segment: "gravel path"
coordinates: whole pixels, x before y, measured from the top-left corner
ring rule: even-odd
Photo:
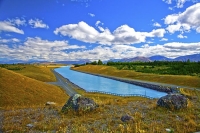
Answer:
[[[66,79],[58,73],[53,70],[52,71],[54,74],[57,80],[57,82],[47,82],[50,84],[57,85],[63,88],[69,96],[72,96],[77,93],[68,83],[68,80]]]

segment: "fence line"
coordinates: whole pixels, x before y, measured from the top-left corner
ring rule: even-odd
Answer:
[[[154,99],[154,98],[149,96],[138,94],[120,94],[108,92],[101,91],[93,90],[89,90],[85,92],[92,93],[100,93],[112,95],[125,97],[132,96],[137,96],[146,98],[150,99]]]

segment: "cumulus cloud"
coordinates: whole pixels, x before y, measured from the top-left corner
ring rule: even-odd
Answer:
[[[161,44],[154,45],[144,44],[143,46],[139,47],[135,47],[131,45],[110,45],[112,46],[104,45],[100,45],[94,48],[90,49],[85,49],[87,48],[83,46],[73,45],[69,45],[67,41],[59,41],[55,40],[55,41],[44,40],[38,37],[34,37],[36,38],[27,38],[25,42],[19,45],[14,45],[10,46],[5,44],[0,43],[0,57],[11,59],[26,60],[34,59],[39,60],[51,61],[64,60],[76,60],[80,59],[99,60],[97,59],[106,60],[113,59],[130,58],[138,56],[142,56],[149,57],[155,55],[162,55],[170,58],[174,58],[180,56],[194,54],[199,53],[200,49],[200,42],[196,43],[184,43],[176,42],[166,43],[163,45],[159,45]]]
[[[171,43],[167,43],[162,46],[169,49],[169,51],[176,50],[178,52],[187,52],[187,54],[194,53],[192,54],[197,53],[198,53],[200,52],[196,52],[200,50],[200,42],[196,43],[185,43],[177,42],[173,42]]]
[[[15,23],[12,23],[8,21],[0,21],[0,33],[1,31],[6,32],[12,32],[20,34],[24,34],[24,31],[19,29],[19,28],[16,27]]]
[[[90,26],[86,23],[82,21],[77,24],[72,24],[64,25],[56,29],[54,32],[56,35],[60,34],[64,36],[68,36],[75,39],[85,42],[90,43],[97,43],[105,45],[120,44],[133,44],[138,43],[145,42],[147,37],[163,37],[165,33],[165,29],[159,29],[153,30],[150,32],[138,32],[136,31],[132,28],[127,25],[123,25],[119,27],[116,29],[111,33],[109,29],[105,29],[101,27],[98,25],[102,23],[99,21],[96,22],[96,25],[101,32],[97,31],[94,27]]]
[[[42,40],[41,38],[37,37],[34,38],[28,37],[24,43],[19,45],[12,44],[11,46],[5,44],[1,44],[1,41],[0,44],[0,57],[8,58],[9,59],[31,60],[29,59],[45,60],[49,61],[56,60],[64,60],[68,58],[69,58],[69,56],[66,51],[67,50],[85,49],[85,46],[71,45],[69,45],[67,41],[59,41],[55,40],[55,41]],[[16,39],[12,39],[13,41],[17,41]]]
[[[173,34],[174,32],[179,31],[182,33],[187,32],[188,32],[192,29],[196,30],[199,33],[200,17],[199,18],[200,14],[200,3],[196,3],[198,4],[195,4],[189,7],[183,12],[182,13],[169,15],[164,19],[166,25],[167,23],[168,27],[166,28],[169,32]]]
[[[200,25],[196,30],[197,33],[200,33]]]
[[[0,43],[11,43],[9,42],[13,43],[20,42],[20,40],[16,38],[12,38],[10,39],[0,39]]]
[[[33,29],[34,28],[44,28],[48,29],[50,27],[46,24],[42,22],[44,21],[37,19],[30,19],[29,21],[29,25],[31,25]]]

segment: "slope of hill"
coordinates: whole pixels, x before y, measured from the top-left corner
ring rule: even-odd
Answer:
[[[65,103],[68,97],[63,90],[58,87],[30,78],[27,77],[9,70],[2,68],[0,68],[0,108],[21,107],[38,106],[43,105],[48,101],[56,102],[57,104],[62,105]]]

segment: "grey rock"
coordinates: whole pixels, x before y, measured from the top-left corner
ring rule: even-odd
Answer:
[[[160,98],[157,102],[157,105],[163,107],[170,109],[178,109],[187,108],[188,102],[186,97],[180,94],[175,94],[171,93],[173,94],[169,94]]]
[[[57,103],[53,102],[49,102],[49,101],[45,104],[48,105],[55,105]]]
[[[32,124],[27,124],[26,127],[31,128],[35,126]]]
[[[62,110],[60,111],[64,112],[68,111],[70,109],[77,111],[81,110],[84,111],[90,111],[95,109],[99,106],[91,99],[86,97],[84,97],[78,94],[73,94],[75,95],[71,96],[62,108]]]
[[[128,115],[124,115],[121,117],[121,121],[124,122],[134,121],[133,117]]]

